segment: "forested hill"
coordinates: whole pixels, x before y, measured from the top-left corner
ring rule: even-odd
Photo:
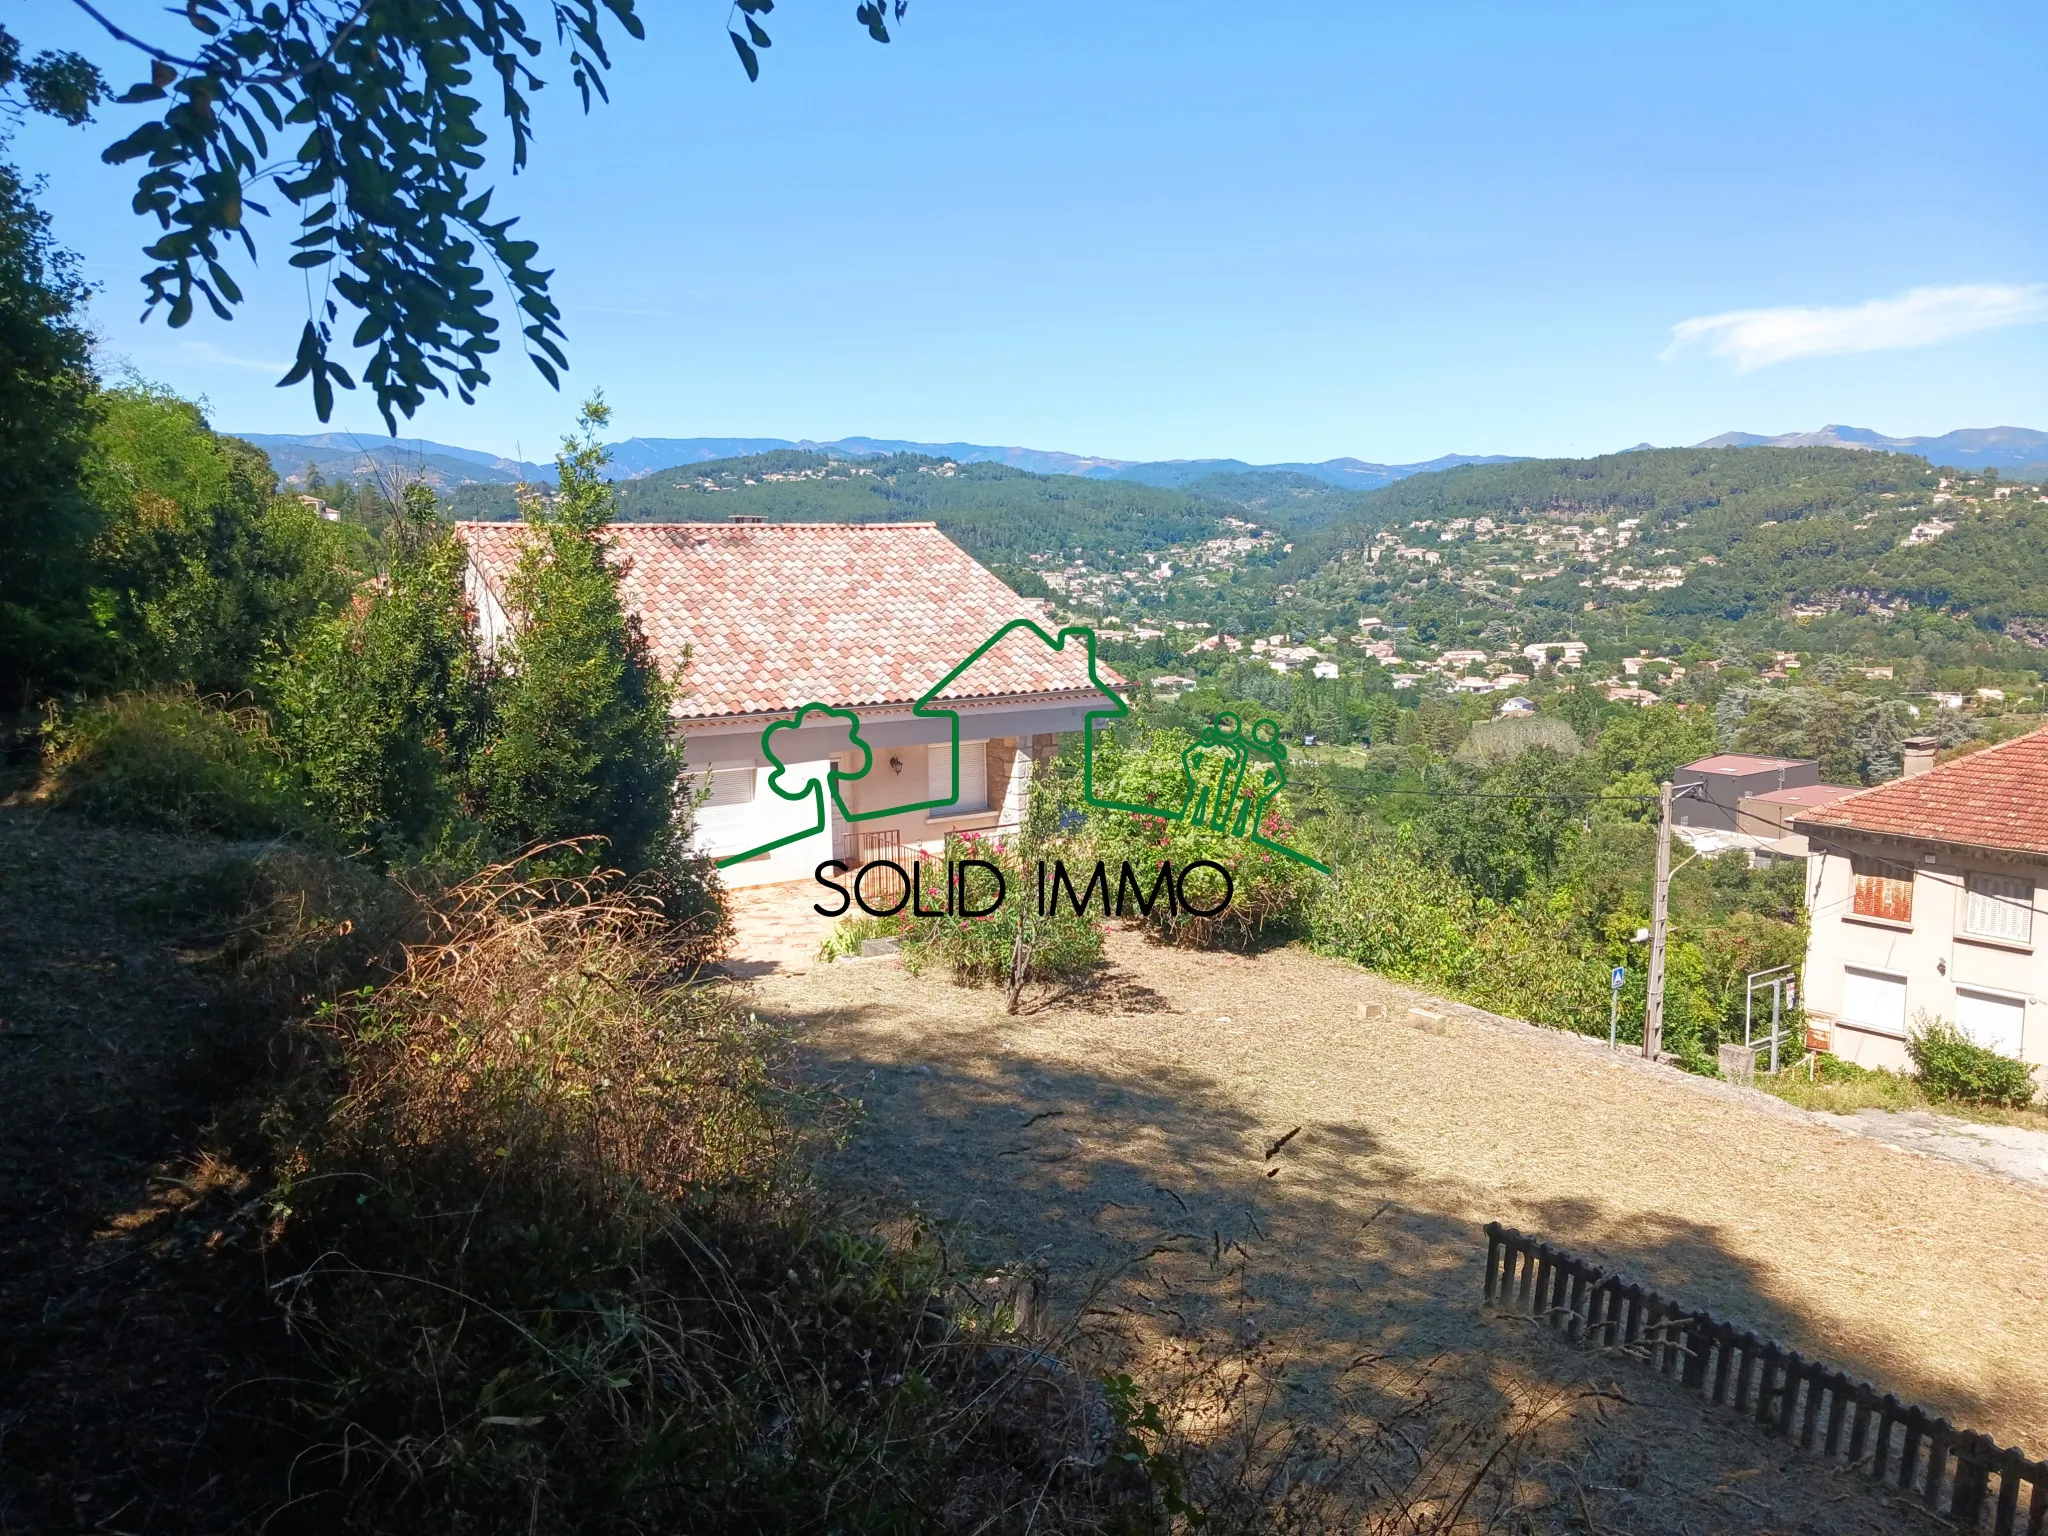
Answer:
[[[2036,483],[1931,467],[1923,457],[1842,449],[1766,447],[1641,451],[1584,460],[1532,461],[1419,476],[1360,498],[1350,514],[1299,536],[1293,553],[1271,572],[1277,585],[1334,599],[1393,604],[1428,593],[1466,605],[1570,613],[1629,600],[1676,620],[1738,620],[1753,616],[1940,608],[1997,628],[2048,617],[2048,508]]]
[[[1833,448],[1644,449],[1586,459],[1550,459],[1460,468],[1414,477],[1356,498],[1349,513],[1298,546],[1288,572],[1304,573],[1347,545],[1357,546],[1379,529],[1427,519],[1438,524],[1487,516],[1497,521],[1642,518],[1646,527],[1687,520],[1695,524],[1694,543],[1716,530],[1725,535],[1771,520],[1785,522],[1859,505],[1884,492],[1932,489],[1934,481],[1927,461],[1908,456]]]
[[[851,460],[800,450],[781,451],[685,466],[617,485],[620,516],[629,521],[724,521],[738,514],[774,521],[881,522],[931,520],[980,560],[1011,566],[1038,552],[1060,551],[1096,555],[1160,548],[1216,535],[1221,517],[1245,515],[1239,505],[1182,491],[1126,482],[1040,474],[992,463],[958,463],[909,454]],[[457,516],[510,517],[514,509],[509,489],[479,486],[460,489],[450,500]]]

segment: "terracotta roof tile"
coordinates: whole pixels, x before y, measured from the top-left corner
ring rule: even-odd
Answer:
[[[1852,795],[1792,819],[1798,830],[1813,831],[1837,827],[1993,849],[2048,854],[2048,731],[2038,731],[1939,766],[1915,777],[1897,780]]]
[[[608,534],[625,601],[640,621],[658,662],[685,690],[676,713],[685,719],[780,713],[814,701],[843,705],[904,705],[919,697],[1007,621],[1041,614],[927,522],[866,525],[613,523]],[[1082,648],[1053,652],[1026,631],[1008,637],[945,692],[947,700],[1093,692]],[[519,522],[457,523],[476,570],[501,602],[517,561],[526,525]],[[1103,666],[1105,681],[1122,681]]]

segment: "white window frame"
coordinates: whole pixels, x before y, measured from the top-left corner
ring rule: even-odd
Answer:
[[[1970,872],[1965,878],[1963,931],[1967,936],[2030,947],[2035,887],[2032,879],[1989,872]]]

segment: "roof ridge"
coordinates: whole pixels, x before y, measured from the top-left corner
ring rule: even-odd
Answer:
[[[747,523],[662,521],[615,519],[602,525],[606,530],[627,529],[672,529],[676,528],[729,530],[770,528],[777,529],[889,531],[915,529],[937,529],[936,521],[928,520],[877,523],[797,521]],[[525,527],[524,519],[457,519],[453,527],[499,528]]]
[[[1928,779],[1975,762],[1992,754],[2048,734],[2048,727],[2041,727],[2001,742],[1991,744],[1979,750],[1934,766],[1924,773],[1909,778],[1904,776],[1864,788],[1836,803],[1845,806],[1849,801],[1909,784],[1917,785]]]
[[[1956,758],[1909,778],[1890,778],[1881,784],[1872,784],[1793,819],[1813,827],[1841,827],[1883,830],[1887,828],[1858,822],[1858,815],[1893,816],[1892,805],[1939,818],[1939,803],[1915,805],[1915,801],[1930,791],[1940,796],[1966,772],[1981,772],[1971,764],[1981,764],[1995,753],[2027,743],[2048,746],[2048,727],[2036,727],[1960,758]],[[1951,774],[1947,784],[1928,784],[1938,774]],[[2010,845],[1985,843],[1988,849]],[[1937,830],[1924,836],[1942,836]],[[1950,796],[1950,806],[1957,802]]]

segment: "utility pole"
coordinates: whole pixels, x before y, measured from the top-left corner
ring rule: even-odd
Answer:
[[[1667,780],[1661,785],[1651,935],[1651,948],[1647,981],[1643,1057],[1654,1062],[1661,1049],[1664,1015],[1665,958],[1671,874],[1670,845],[1673,793],[1673,784]]]

